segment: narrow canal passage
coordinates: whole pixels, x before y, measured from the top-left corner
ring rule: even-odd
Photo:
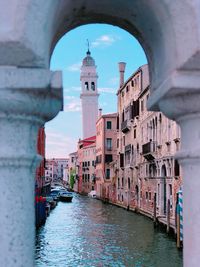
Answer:
[[[65,203],[59,202],[57,207],[51,213],[46,222],[45,226],[41,227],[37,232],[36,243],[36,266],[41,267],[47,266],[50,267],[182,267],[182,255],[176,248],[174,240],[169,238],[166,234],[154,229],[152,221],[144,217],[111,205],[104,204],[100,201],[86,197],[75,195],[72,203]]]

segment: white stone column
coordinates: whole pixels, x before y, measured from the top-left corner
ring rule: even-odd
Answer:
[[[163,95],[160,89],[160,99],[158,98],[159,94],[157,93],[153,94],[148,106],[155,108],[155,102],[159,105],[160,110],[164,112],[166,116],[177,121],[181,128],[181,150],[176,155],[176,157],[179,161],[183,170],[183,236],[184,242],[183,246],[184,256],[184,267],[200,267],[200,75],[198,71],[177,71],[165,83],[162,89],[163,91]],[[168,93],[166,89],[169,85]]]
[[[0,188],[1,192],[0,197],[0,266],[11,267],[34,267],[35,227],[34,192],[35,182],[35,172],[36,166],[40,159],[36,152],[36,147],[37,135],[39,127],[47,121],[53,118],[62,108],[62,94],[61,77],[59,73],[54,73],[47,70],[37,69],[20,69],[12,67],[0,67]]]

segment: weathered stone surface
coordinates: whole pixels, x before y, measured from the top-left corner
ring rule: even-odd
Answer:
[[[200,1],[196,0],[168,1],[146,0],[135,1],[113,0],[75,0],[9,0],[0,0],[0,64],[3,69],[0,73],[0,162],[5,157],[14,163],[14,159],[24,158],[28,161],[27,165],[32,165],[32,161],[35,156],[36,129],[44,122],[54,117],[61,107],[59,100],[60,95],[55,95],[50,88],[54,88],[54,82],[50,82],[51,78],[41,68],[48,69],[51,54],[58,40],[68,31],[80,25],[96,22],[109,23],[120,27],[128,31],[138,39],[145,50],[150,68],[151,88],[151,94],[149,106],[155,110],[161,109],[168,116],[175,119],[180,123],[183,135],[182,144],[185,160],[181,160],[184,167],[185,198],[184,203],[184,267],[199,267],[200,257],[198,247],[200,242],[199,223],[199,195],[197,191],[199,178],[199,160],[197,160],[199,153],[199,97],[198,74],[200,63],[199,59],[200,43]],[[1,229],[0,266],[33,266],[33,222],[29,228],[33,215],[33,203],[31,195],[33,184],[32,179],[24,187],[31,191],[25,192],[21,203],[27,203],[26,209],[22,204],[17,204],[17,208],[21,211],[17,214],[21,220],[17,221],[12,199],[10,198],[7,180],[22,179],[23,184],[30,179],[28,166],[18,163],[19,171],[15,174],[9,166],[2,170],[0,184],[3,188],[6,201],[1,200],[1,204],[10,209],[10,218],[6,213],[7,209],[1,207],[0,225]],[[14,182],[12,187],[19,193],[24,190]],[[4,66],[12,66],[21,69],[12,70]],[[194,147],[197,157],[190,156]],[[30,74],[33,68],[38,68],[38,72]],[[22,68],[31,68],[23,74]],[[7,160],[7,166],[11,163]],[[11,246],[11,239],[14,245]]]

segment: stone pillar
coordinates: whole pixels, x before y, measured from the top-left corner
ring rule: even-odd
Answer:
[[[176,120],[181,128],[181,150],[175,155],[181,165],[183,172],[183,233],[184,267],[199,267],[200,259],[200,192],[199,194],[200,186],[200,86],[200,74],[196,71],[177,71],[163,84],[170,86],[170,89],[162,88],[163,92],[165,92],[159,99],[157,98],[158,94],[152,94],[152,98],[150,100],[149,105],[155,109],[155,103],[157,103],[161,111],[162,111],[170,118]]]
[[[34,267],[35,225],[34,197],[35,177],[35,171],[40,159],[36,152],[36,145],[37,135],[39,127],[56,115],[62,107],[62,94],[61,77],[59,73],[41,69],[21,69],[13,67],[0,67],[0,186],[1,190],[0,199],[0,266],[13,267]]]

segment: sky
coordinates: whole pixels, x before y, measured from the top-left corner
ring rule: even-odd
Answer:
[[[64,111],[60,112],[56,118],[45,124],[46,140],[46,158],[61,157],[68,157],[68,154],[77,150],[77,140],[82,137],[81,107],[80,96],[81,89],[80,84],[80,69],[83,59],[86,55],[87,49],[87,39],[89,40],[91,55],[94,59],[97,67],[98,77],[98,90],[100,94],[99,101],[99,107],[103,109],[103,114],[117,112],[117,99],[116,95],[119,85],[119,79],[118,62],[126,62],[125,79],[128,79],[135,70],[142,65],[148,63],[144,51],[136,39],[126,31],[122,30],[121,28],[105,24],[91,24],[78,27],[64,35],[57,44],[51,58],[51,70],[61,70],[63,74],[63,85]]]

